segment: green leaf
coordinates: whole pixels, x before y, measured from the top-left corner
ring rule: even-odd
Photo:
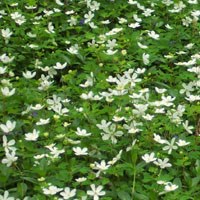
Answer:
[[[192,182],[191,187],[193,187],[197,186],[200,181],[200,176],[196,176],[198,177],[192,178]]]
[[[139,200],[149,200],[149,199],[146,195],[138,193],[135,192],[133,195],[134,198],[132,199]]]
[[[17,186],[17,192],[20,196],[22,199],[24,197],[27,191],[27,185],[24,183],[18,183]]]
[[[129,195],[130,194],[124,191],[120,191],[118,192],[117,193],[117,194],[120,200],[132,200],[131,196]]]

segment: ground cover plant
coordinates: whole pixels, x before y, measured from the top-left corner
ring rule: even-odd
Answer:
[[[0,200],[61,200],[65,199],[76,200],[97,199],[108,200],[200,200],[200,195],[200,43],[200,2],[196,0],[144,0],[140,1],[128,0],[14,0],[5,0],[0,2],[0,164]]]

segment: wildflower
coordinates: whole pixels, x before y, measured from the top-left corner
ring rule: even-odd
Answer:
[[[142,156],[142,159],[147,163],[148,163],[152,162],[156,160],[155,155],[155,153],[153,152],[150,154],[146,154]]]
[[[36,141],[38,139],[39,135],[39,130],[38,132],[35,128],[32,133],[29,133],[25,134],[25,140],[30,141]]]
[[[35,124],[39,126],[40,125],[44,125],[50,123],[50,119],[49,118],[45,119],[40,119],[40,121]]]
[[[59,192],[63,190],[62,189],[57,187],[58,186],[50,186],[47,188],[43,188],[43,193],[47,195],[54,195]]]
[[[24,16],[23,16],[18,12],[13,12],[15,13],[11,13],[11,17],[15,22],[16,23],[20,25],[24,23],[25,21],[26,23],[26,20]]]
[[[15,140],[13,139],[9,141],[8,141],[6,136],[4,134],[3,139],[3,146],[5,151],[7,152],[12,151],[16,151],[16,148],[12,146],[15,144]]]
[[[0,200],[15,200],[15,198],[13,197],[9,197],[9,192],[8,191],[4,191],[4,194],[2,195],[0,195]]]
[[[70,188],[68,187],[66,187],[63,192],[60,193],[61,197],[62,195],[64,199],[70,199],[70,198],[75,196],[76,194],[76,189],[70,190]]]
[[[178,187],[178,185],[173,184],[169,182],[165,185],[164,191],[165,190],[167,192],[173,191],[177,189]]]
[[[45,147],[48,148],[50,150],[50,154],[54,157],[52,158],[59,158],[59,155],[65,152],[65,150],[63,149],[59,150],[56,146],[55,148],[55,144],[51,144],[51,145]]]
[[[173,137],[175,138],[172,138],[171,142],[170,142],[166,140],[165,143],[166,144],[168,145],[164,147],[163,146],[163,150],[168,150],[168,154],[172,154],[171,153],[173,149],[175,150],[179,148],[175,145],[174,146],[175,140],[177,138]]]
[[[15,88],[10,89],[7,87],[3,87],[5,88],[1,88],[1,91],[3,95],[7,97],[11,96],[15,94]]]
[[[152,162],[157,165],[162,169],[173,166],[169,163],[168,164],[169,159],[168,158],[164,158],[164,160],[158,159],[157,160],[157,161]]]
[[[14,56],[12,57],[7,56],[7,54],[3,54],[0,56],[0,60],[5,64],[12,62],[14,60]]]
[[[162,139],[160,139],[162,138],[158,135],[154,133],[154,140],[159,143],[162,144],[163,144],[167,141]]]
[[[74,44],[76,45],[70,47],[70,48],[67,49],[68,52],[72,54],[78,54],[78,48],[79,50],[78,44]]]
[[[106,171],[110,166],[110,164],[107,165],[105,161],[106,160],[102,160],[100,163],[96,162],[90,166],[94,169],[97,170],[98,170],[96,174],[96,177],[99,177],[100,173]]]
[[[82,149],[79,147],[73,147],[73,151],[75,152],[75,155],[79,156],[86,155],[89,153],[87,152],[88,150],[86,147]]]
[[[62,6],[65,4],[63,3],[59,0],[55,0],[56,4]]]
[[[14,162],[19,158],[15,155],[15,151],[10,152],[12,153],[8,152],[6,152],[6,158],[2,159],[2,163],[5,164],[6,164],[7,167],[10,167],[11,166],[13,162]]]
[[[189,126],[189,123],[187,119],[184,123],[182,123],[183,126],[188,133],[191,134],[194,132],[190,131],[195,128],[193,126]]]
[[[27,71],[22,73],[24,77],[24,78],[28,79],[32,79],[34,76],[35,78],[36,72]]]
[[[67,66],[67,63],[62,64],[58,62],[57,62],[55,66],[54,67],[53,65],[54,69],[60,69],[58,70],[63,69]]]
[[[186,140],[179,139],[178,142],[175,143],[179,146],[185,146],[191,143],[189,142],[184,141]]]
[[[91,133],[86,133],[88,132],[84,129],[81,130],[78,126],[76,133],[79,137],[80,136],[86,137],[91,135]]]
[[[86,13],[84,16],[85,20],[85,23],[87,23],[91,21],[94,16],[94,15],[90,10],[87,15]]]
[[[105,54],[109,55],[113,55],[119,50],[116,50],[108,49],[106,52],[104,51]]]
[[[44,106],[40,104],[37,104],[34,106],[31,105],[30,108],[33,110],[41,110]]]
[[[7,67],[0,67],[0,75],[6,73]]]
[[[110,49],[112,49],[117,46],[116,41],[116,39],[111,39],[113,40],[108,40],[106,46],[107,47]]]
[[[10,38],[13,33],[9,28],[5,28],[7,29],[3,29],[2,28],[1,33],[5,40],[11,39]]]
[[[14,120],[13,122],[9,120],[5,123],[7,124],[0,124],[0,127],[4,133],[8,133],[13,131],[15,129],[16,123]]]
[[[150,37],[156,40],[159,40],[159,35],[154,32],[156,31],[149,31],[148,33],[149,37]]]
[[[144,45],[139,42],[137,42],[138,46],[143,49],[147,49],[149,47],[145,45]]]
[[[54,23],[50,22],[48,24],[48,29],[44,30],[48,33],[55,33],[53,24]]]
[[[160,94],[161,94],[167,91],[166,89],[163,89],[155,87],[155,91]]]
[[[99,200],[99,196],[104,196],[105,195],[105,191],[102,191],[103,188],[104,187],[100,185],[96,187],[94,184],[91,184],[90,186],[92,190],[87,191],[87,194],[91,196],[93,196],[93,200]]]
[[[82,177],[75,179],[75,180],[80,183],[81,182],[83,182],[87,180],[87,178],[83,177]]]

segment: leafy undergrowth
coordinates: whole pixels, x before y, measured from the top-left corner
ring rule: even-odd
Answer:
[[[54,199],[61,200],[65,199],[78,200],[94,199],[111,200],[196,200],[200,199],[200,68],[200,45],[199,41],[200,33],[200,25],[199,21],[200,9],[198,0],[161,0],[142,1],[126,0],[54,0],[22,0],[18,2],[13,0],[8,0],[0,3],[0,111],[0,138],[1,142],[0,151],[1,160],[0,167],[0,200],[43,200]]]

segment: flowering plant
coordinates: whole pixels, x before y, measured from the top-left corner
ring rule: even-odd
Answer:
[[[123,200],[198,199],[200,183],[200,69],[199,37],[200,33],[199,19],[200,13],[198,0],[164,0],[160,1],[108,0],[48,0],[44,1],[38,0],[18,1],[9,0],[0,2],[0,43],[1,47],[0,58],[0,139],[2,144],[0,148],[0,199],[49,200],[75,199],[79,200],[94,199],[111,200],[119,199]]]

